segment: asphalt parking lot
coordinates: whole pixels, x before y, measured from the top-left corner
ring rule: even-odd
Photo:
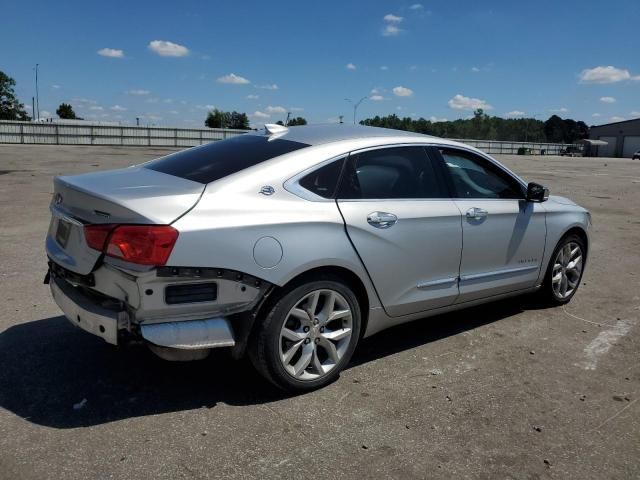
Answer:
[[[221,352],[202,362],[177,364],[163,362],[142,349],[120,351],[70,325],[62,316],[42,281],[47,267],[43,242],[49,219],[48,206],[52,190],[52,176],[125,166],[165,154],[170,149],[0,145],[0,433],[0,479],[164,478],[521,478],[639,478],[640,468],[640,162],[622,159],[504,156],[499,159],[523,177],[549,186],[552,192],[572,198],[592,211],[594,224],[590,257],[580,291],[566,308],[544,309],[529,298],[519,298],[400,326],[365,340],[339,380],[323,390],[291,398],[275,392],[244,362],[234,362]]]

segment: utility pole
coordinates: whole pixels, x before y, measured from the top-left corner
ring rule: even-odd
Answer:
[[[39,64],[35,64],[35,77],[36,97],[36,101],[37,119],[41,118],[40,117],[39,104],[39,100],[38,79],[38,70]]]
[[[36,97],[32,96],[32,120],[33,122],[35,115],[36,117],[35,104],[35,98]]]
[[[347,101],[353,105],[353,123],[356,124],[356,120],[357,110],[359,106],[364,100],[370,98],[367,96],[365,96],[356,102],[348,98],[345,98],[345,101]]]

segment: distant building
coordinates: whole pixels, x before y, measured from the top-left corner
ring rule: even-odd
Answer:
[[[589,133],[590,139],[607,142],[607,145],[599,145],[596,150],[592,148],[591,155],[601,157],[617,157],[632,158],[633,153],[640,150],[640,118],[617,122],[601,125],[591,127]]]

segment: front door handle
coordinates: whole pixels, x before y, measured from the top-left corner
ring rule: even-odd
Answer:
[[[385,212],[381,212],[377,211],[370,213],[367,217],[367,222],[372,226],[376,228],[385,229],[390,227],[394,225],[397,221],[397,216],[391,213]]]
[[[467,210],[466,215],[467,218],[474,219],[484,218],[488,216],[488,212],[486,210],[476,207],[474,207]]]

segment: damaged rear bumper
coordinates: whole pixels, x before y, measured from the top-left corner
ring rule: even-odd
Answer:
[[[177,305],[166,302],[174,301],[161,292],[179,285],[202,285],[205,280],[211,282],[212,278],[190,278],[185,268],[175,272],[162,271],[141,273],[138,278],[130,272],[119,273],[114,267],[104,266],[86,276],[76,275],[51,262],[47,278],[53,298],[72,324],[115,345],[131,339],[143,340],[152,346],[185,351],[207,350],[212,348],[233,347],[244,338],[242,325],[238,325],[240,338],[236,338],[230,315],[250,311],[260,300],[269,286],[263,282],[259,286],[257,279],[240,276],[236,273],[217,271],[215,281],[220,295],[213,301],[197,303],[191,302]],[[123,291],[121,297],[116,299],[117,290]]]

